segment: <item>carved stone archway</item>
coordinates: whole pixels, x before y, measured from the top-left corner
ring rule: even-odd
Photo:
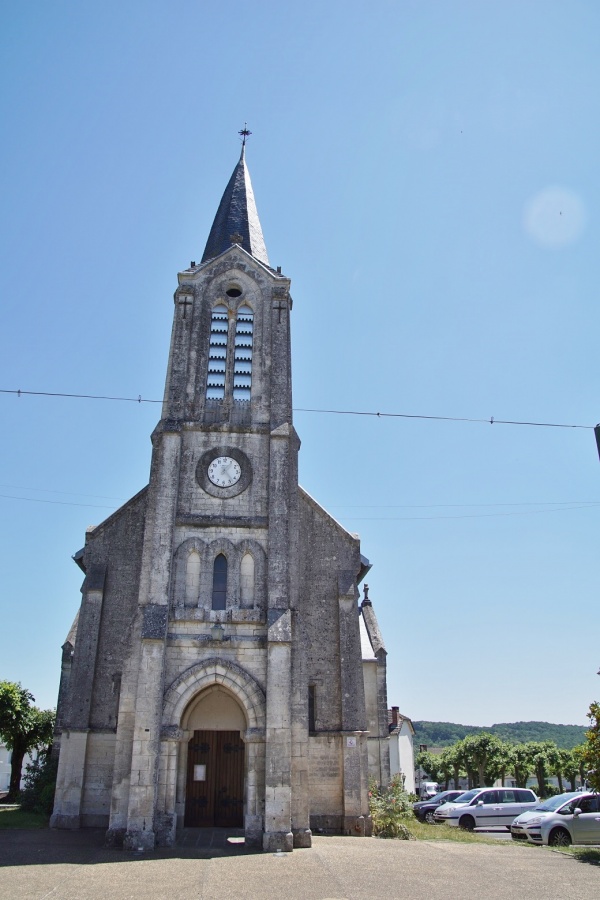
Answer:
[[[248,724],[246,731],[242,736],[246,747],[246,788],[244,822],[247,843],[260,845],[262,840],[264,809],[266,700],[263,690],[257,681],[238,664],[214,657],[191,666],[173,681],[165,692],[164,698],[159,771],[159,801],[157,811],[157,821],[164,824],[162,830],[164,837],[161,843],[174,843],[177,823],[182,824],[185,799],[185,774],[187,762],[187,742],[190,736],[182,727],[184,716],[191,703],[208,688],[220,687],[235,698],[244,711]]]

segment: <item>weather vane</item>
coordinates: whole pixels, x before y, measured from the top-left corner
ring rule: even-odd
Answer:
[[[252,133],[247,127],[247,123],[244,123],[244,128],[237,133],[243,138],[242,142],[242,146],[245,147],[246,142],[246,138],[252,134]]]

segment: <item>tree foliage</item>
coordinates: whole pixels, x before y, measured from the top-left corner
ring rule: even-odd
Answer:
[[[25,755],[35,749],[48,749],[52,740],[55,717],[54,711],[39,709],[33,705],[34,699],[33,695],[18,683],[0,680],[0,736],[12,754],[11,759],[11,776],[7,800],[14,801],[18,798],[23,760]]]
[[[24,777],[24,787],[20,796],[21,809],[50,816],[53,810],[58,762],[48,754],[44,754],[26,767],[26,773]]]
[[[467,736],[462,742],[462,756],[468,769],[475,774],[478,782],[477,786],[482,787],[493,783],[499,777],[504,761],[503,742],[492,734],[484,732],[480,734]]]
[[[527,781],[533,769],[533,763],[528,744],[519,744],[512,747],[512,767],[517,787],[526,788]]]
[[[461,741],[453,746],[444,748],[439,757],[440,761],[440,765],[444,778],[445,786],[444,790],[449,790],[449,782],[452,777],[454,781],[454,788],[458,790],[459,784],[459,780],[463,771],[463,764],[464,762]]]
[[[526,787],[529,777],[533,774],[537,779],[537,792],[543,798],[564,790],[563,777],[569,780],[571,789],[575,791],[575,780],[579,774],[582,782],[590,768],[586,754],[587,745],[571,750],[560,749],[553,741],[531,741],[526,743],[514,744],[502,741],[496,735],[485,733],[472,734],[437,753],[423,751],[416,756],[416,763],[433,780],[444,783],[447,790],[451,779],[457,788],[459,778],[466,772],[469,788],[491,786],[499,779],[503,785],[508,776],[514,778],[517,787]],[[599,719],[595,718],[596,725],[594,733],[597,747],[600,754]],[[550,775],[556,776],[559,783],[558,789],[548,782]],[[600,716],[600,705],[596,705],[596,715]],[[597,761],[597,770],[600,774],[600,757]]]
[[[587,715],[590,720],[590,727],[586,734],[587,740],[583,747],[582,755],[582,761],[585,767],[587,780],[591,788],[596,791],[600,791],[600,703],[594,701],[590,706],[589,711]]]
[[[557,746],[550,741],[544,741],[542,742],[530,742],[526,745],[530,756],[532,767],[538,782],[538,794],[543,797],[548,795],[547,786],[547,778],[560,765],[560,759]]]
[[[421,751],[417,755],[415,761],[417,766],[421,768],[431,779],[432,781],[439,782],[442,777],[442,766],[440,758],[440,755],[434,754],[428,751]]]

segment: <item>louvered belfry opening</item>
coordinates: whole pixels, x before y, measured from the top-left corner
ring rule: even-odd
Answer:
[[[227,363],[228,327],[228,312],[226,307],[221,304],[214,307],[212,313],[208,365],[207,389],[206,394],[207,399],[223,399],[225,394],[226,367]]]
[[[253,312],[248,306],[244,305],[238,309],[236,323],[234,361],[233,394],[234,401],[250,402],[251,396],[253,337]]]

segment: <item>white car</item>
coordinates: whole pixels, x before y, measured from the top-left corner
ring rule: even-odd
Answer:
[[[434,822],[460,827],[466,830],[472,830],[477,827],[505,826],[509,831],[515,818],[527,810],[536,806],[539,802],[537,797],[532,790],[520,788],[476,788],[466,792],[451,802],[440,806],[434,812]]]

